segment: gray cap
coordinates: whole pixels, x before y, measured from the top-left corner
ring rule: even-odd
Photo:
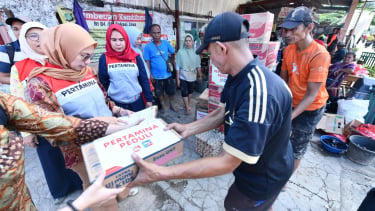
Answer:
[[[308,24],[313,22],[314,21],[312,13],[310,9],[306,7],[302,6],[301,6],[292,10],[287,16],[282,24],[278,26],[280,27],[288,29],[293,29],[300,25],[300,24],[304,23]]]

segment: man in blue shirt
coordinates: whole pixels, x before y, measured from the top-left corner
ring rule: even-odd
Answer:
[[[6,20],[6,24],[10,25],[13,32],[17,40],[6,45],[4,45],[0,46],[0,91],[7,92],[5,93],[10,93],[9,87],[10,81],[10,74],[11,68],[14,63],[23,59],[25,58],[21,52],[20,47],[18,40],[21,28],[24,23],[31,21],[29,18],[22,16],[18,16],[20,17],[11,17],[7,19]]]
[[[203,43],[195,52],[200,53],[206,48],[210,54],[212,62],[223,74],[229,74],[222,93],[219,107],[202,119],[187,124],[171,123],[167,128],[176,130],[183,138],[219,127],[223,122],[225,126],[225,137],[222,154],[215,157],[209,157],[173,166],[165,167],[146,162],[133,153],[133,158],[140,169],[138,175],[129,187],[145,184],[156,181],[174,179],[190,179],[216,176],[233,172],[235,179],[226,196],[224,204],[226,210],[268,210],[276,199],[282,188],[292,175],[294,163],[293,152],[289,138],[291,129],[292,99],[290,90],[282,79],[264,66],[258,59],[254,59],[249,47],[249,22],[238,14],[231,12],[226,12],[215,17],[207,26]]]
[[[147,64],[150,71],[150,78],[154,84],[155,92],[156,97],[157,97],[162,105],[162,111],[164,111],[165,107],[163,98],[164,92],[169,96],[170,110],[176,111],[172,103],[176,92],[175,83],[171,73],[167,71],[167,66],[166,62],[169,58],[169,54],[174,54],[174,50],[167,40],[161,40],[161,27],[157,24],[153,24],[150,28],[151,38],[152,36],[153,41],[146,45],[144,49],[144,58]]]

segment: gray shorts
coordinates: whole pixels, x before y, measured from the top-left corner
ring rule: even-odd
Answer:
[[[306,153],[307,147],[307,146],[313,135],[315,130],[316,126],[322,117],[323,114],[325,110],[325,105],[321,108],[316,110],[310,111],[305,111],[303,112],[292,121],[292,133],[290,138],[293,149],[295,159],[302,159],[303,155]]]

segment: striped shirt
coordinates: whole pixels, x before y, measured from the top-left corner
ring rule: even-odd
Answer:
[[[5,73],[10,73],[11,69],[10,59],[8,53],[8,51],[6,45],[1,45],[0,48],[0,72]],[[26,58],[22,52],[21,53],[19,42],[17,41],[13,41],[15,42],[9,43],[13,46],[14,50],[14,55],[13,64],[18,61],[20,61]]]
[[[292,98],[290,90],[281,78],[265,67],[258,59],[253,59],[243,70],[233,77],[229,76],[224,87],[221,98],[221,103],[225,104],[225,140],[223,147],[226,152],[242,160],[241,164],[234,172],[236,183],[240,190],[254,200],[265,200],[277,193],[289,178],[293,170],[293,154],[289,139],[291,127]]]

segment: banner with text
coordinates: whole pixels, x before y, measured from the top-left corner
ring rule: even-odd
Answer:
[[[118,12],[102,11],[84,11],[83,13],[90,31],[90,35],[99,43],[95,51],[95,55],[91,61],[96,63],[101,55],[101,54],[105,52],[105,44],[106,40],[105,38],[106,32],[108,28],[111,24],[121,24],[124,28],[128,26],[133,26],[138,28],[142,33],[145,23],[145,14],[143,13]]]

